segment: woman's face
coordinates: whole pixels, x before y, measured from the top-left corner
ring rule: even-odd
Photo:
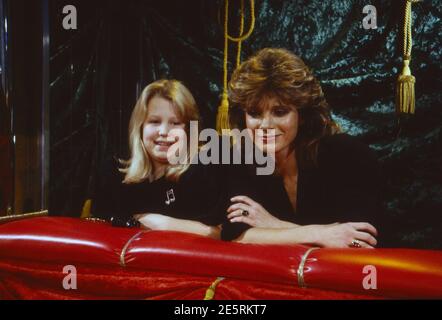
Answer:
[[[146,150],[153,162],[154,166],[157,164],[168,164],[167,153],[170,147],[175,143],[179,143],[180,140],[186,136],[185,125],[177,109],[170,101],[159,96],[154,96],[150,101],[147,108],[148,111],[147,116],[143,125],[143,132],[142,136],[144,145]]]
[[[254,142],[259,148],[265,152],[274,152],[276,155],[290,152],[298,131],[298,113],[296,107],[284,104],[278,99],[274,97],[264,97],[256,107],[249,108],[246,112],[245,117],[246,127],[252,130],[254,137]]]

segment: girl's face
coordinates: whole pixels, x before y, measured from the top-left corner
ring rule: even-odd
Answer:
[[[247,110],[245,116],[246,127],[252,130],[254,137],[254,142],[259,148],[265,152],[273,152],[277,155],[286,152],[290,152],[298,131],[298,111],[292,106],[284,104],[275,97],[264,97],[256,107],[252,107]]]
[[[143,125],[142,137],[144,146],[154,165],[159,164],[168,164],[167,154],[168,150],[174,144],[184,140],[186,135],[185,129],[185,125],[177,109],[170,101],[159,96],[154,96],[150,101],[147,108],[147,116]]]

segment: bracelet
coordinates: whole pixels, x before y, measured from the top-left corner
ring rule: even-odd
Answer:
[[[137,220],[135,218],[131,217],[128,219],[112,216],[110,219],[112,226],[117,227],[124,227],[129,228],[140,227],[141,225],[141,223]]]

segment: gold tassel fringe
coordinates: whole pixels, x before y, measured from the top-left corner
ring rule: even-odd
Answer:
[[[396,112],[399,113],[414,114],[415,110],[415,85],[416,79],[411,73],[409,66],[409,60],[404,60],[404,67],[402,72],[397,81],[396,96]]]
[[[214,297],[216,292],[216,288],[219,283],[223,280],[224,280],[224,277],[218,277],[209,287],[206,291],[205,295],[204,300],[213,300]]]
[[[412,4],[421,0],[405,0],[405,7],[403,31],[403,58],[404,56],[402,73],[398,77],[396,88],[396,112],[399,114],[415,114],[415,85],[416,79],[411,73],[410,66],[412,46]]]
[[[228,83],[228,58],[229,40],[237,43],[238,47],[237,50],[236,67],[239,67],[241,59],[241,46],[243,41],[250,37],[254,29],[255,23],[255,7],[254,0],[249,0],[250,4],[250,8],[251,18],[249,30],[244,35],[244,20],[245,16],[244,11],[244,0],[241,0],[241,15],[239,37],[237,38],[231,37],[228,33],[229,0],[225,0],[224,25],[224,46],[223,69],[223,89],[222,100],[217,112],[216,125],[216,129],[220,135],[230,133],[229,112],[229,106],[227,89]]]
[[[223,94],[221,104],[218,108],[216,123],[216,130],[217,130],[219,134],[223,134],[223,129],[225,130],[229,130],[230,129],[229,118],[229,104],[227,94]]]
[[[87,199],[84,204],[82,210],[81,214],[81,218],[83,219],[91,217],[91,211],[92,201],[91,199]]]

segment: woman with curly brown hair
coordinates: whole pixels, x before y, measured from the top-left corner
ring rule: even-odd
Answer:
[[[233,168],[230,175],[231,203],[227,211],[228,222],[223,225],[222,235],[223,239],[249,243],[300,243],[331,247],[362,247],[371,248],[377,245],[377,232],[372,224],[379,209],[379,171],[377,161],[370,149],[349,135],[341,134],[338,127],[332,119],[329,108],[319,83],[310,70],[299,57],[284,49],[265,48],[243,63],[235,71],[229,84],[229,95],[232,125],[239,129],[249,129],[253,142],[265,154],[274,154],[276,172],[269,176],[258,176],[246,166]]]

